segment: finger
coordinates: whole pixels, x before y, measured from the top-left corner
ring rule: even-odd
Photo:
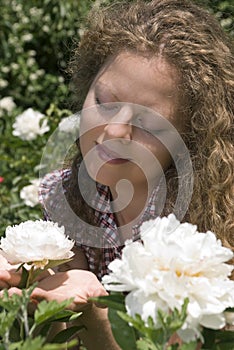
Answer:
[[[20,288],[13,287],[11,288],[9,288],[7,292],[8,292],[8,294],[10,297],[15,294],[21,295],[22,294],[22,290],[18,289]],[[4,291],[0,291],[0,297],[3,297],[4,293]]]
[[[69,295],[67,298],[65,294],[56,290],[48,290],[48,291],[42,288],[38,287],[37,287],[32,291],[31,298],[40,301],[45,299],[45,300],[49,301],[54,300],[58,300],[56,301],[61,302],[69,298]]]
[[[0,280],[3,281],[8,281],[10,277],[9,275],[9,271],[7,270],[0,270]]]
[[[32,300],[39,301],[44,300],[44,299],[48,301],[51,300],[50,295],[50,293],[43,289],[38,287],[37,287],[32,291],[31,298]]]
[[[0,290],[7,289],[11,286],[5,282],[0,281]]]
[[[90,298],[95,297],[105,296],[109,295],[109,294],[101,284],[98,287],[94,288],[89,292],[89,296]]]
[[[14,270],[0,270],[0,281],[1,281],[8,284],[10,286],[16,286],[20,283],[21,277],[21,273]]]

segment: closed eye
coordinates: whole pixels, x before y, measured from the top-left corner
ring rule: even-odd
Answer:
[[[115,111],[116,112],[118,111],[120,107],[116,101],[116,103],[114,102],[106,103],[102,103],[98,97],[96,95],[95,100],[95,101],[98,107],[102,109],[104,111],[110,112],[111,110],[111,112]]]
[[[145,118],[144,116],[137,116],[134,122],[134,126],[135,125],[139,128],[152,135],[157,135],[165,131],[167,131],[166,130],[159,127],[159,126],[152,122],[153,119],[149,118]]]

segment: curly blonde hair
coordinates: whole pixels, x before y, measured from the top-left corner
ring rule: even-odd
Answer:
[[[233,129],[234,109],[234,70],[233,47],[231,40],[224,32],[215,18],[206,10],[185,0],[153,0],[148,2],[144,0],[129,2],[119,2],[91,12],[87,25],[87,29],[78,47],[75,51],[70,66],[70,71],[73,77],[72,82],[75,94],[76,108],[81,109],[90,86],[101,67],[111,55],[115,55],[122,51],[132,51],[145,56],[161,55],[169,64],[176,68],[180,81],[178,88],[181,94],[181,105],[178,109],[183,115],[187,130],[182,136],[190,152],[194,173],[194,186],[192,198],[186,218],[192,223],[196,224],[200,231],[212,230],[223,243],[234,248],[234,135]],[[164,212],[172,211],[175,193],[173,189],[176,176],[174,172],[169,169],[168,174],[169,198]],[[78,191],[71,190],[69,195],[75,211],[84,211],[78,203],[74,193]],[[77,173],[77,158],[73,167]]]

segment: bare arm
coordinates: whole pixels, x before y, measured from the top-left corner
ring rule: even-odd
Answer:
[[[112,333],[110,324],[107,313],[108,312],[107,308],[103,309],[99,308],[93,304],[91,309],[85,311],[81,317],[75,323],[79,325],[84,325],[86,328],[79,333],[79,336],[88,350],[101,350],[105,349],[116,350],[121,350],[121,349],[116,342],[114,338]]]

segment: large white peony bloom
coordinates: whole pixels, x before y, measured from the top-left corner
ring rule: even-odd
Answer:
[[[190,298],[187,310],[187,318],[183,328],[179,333],[183,341],[189,341],[196,336],[200,337],[200,325],[213,329],[221,329],[225,324],[224,309],[234,306],[234,281],[228,279],[233,267],[225,263],[232,258],[233,254],[230,249],[224,248],[212,232],[203,233],[197,232],[197,227],[188,223],[181,224],[172,213],[168,217],[160,218],[143,223],[141,227],[141,236],[142,242],[127,241],[123,251],[122,259],[111,262],[108,268],[113,272],[103,277],[103,282],[108,290],[130,292],[126,298],[126,308],[131,316],[139,313],[146,323],[150,315],[157,323],[157,309],[168,311],[176,308],[180,310],[185,298]]]
[[[74,244],[74,242],[64,235],[64,227],[59,227],[57,223],[42,220],[32,221],[30,220],[14,226],[7,226],[4,239],[2,236],[0,243],[1,254],[6,258],[9,263],[13,264],[17,264],[33,262],[38,262],[50,260],[57,260],[68,259],[74,255],[71,250]]]
[[[22,140],[26,140],[28,141],[36,139],[38,135],[42,135],[48,131],[49,131],[49,127],[47,124],[47,120],[44,115],[37,111],[35,111],[31,108],[29,108],[26,110],[21,114],[16,117],[16,121],[13,125],[13,135],[18,137],[22,139]]]
[[[38,192],[40,183],[40,179],[35,179],[30,181],[31,183],[31,185],[24,186],[21,190],[20,193],[20,197],[24,202],[27,206],[33,207],[39,203]]]

